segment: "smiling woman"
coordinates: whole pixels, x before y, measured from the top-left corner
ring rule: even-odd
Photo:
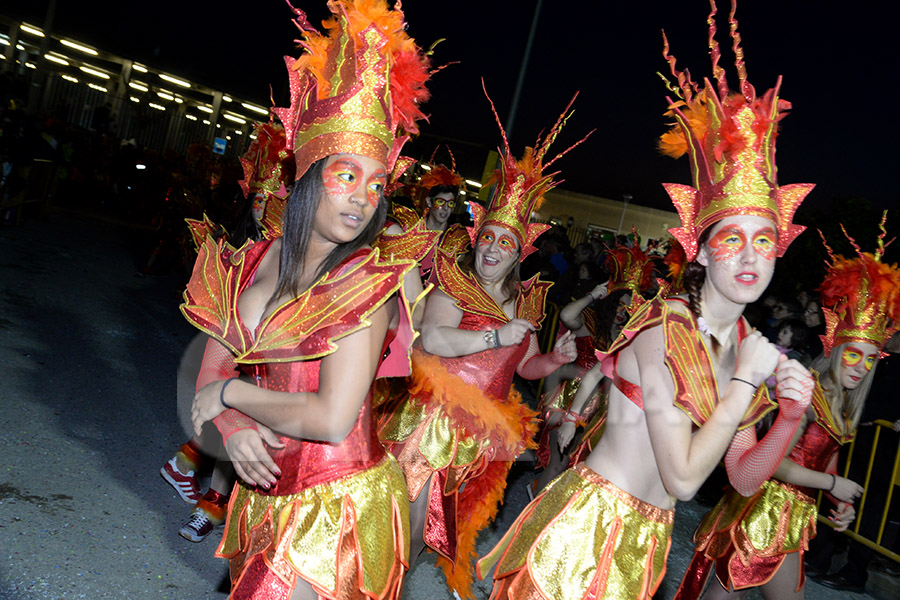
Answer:
[[[397,457],[406,476],[411,503],[412,559],[427,545],[441,555],[438,562],[447,575],[448,587],[469,598],[476,535],[494,519],[505,488],[507,473],[514,459],[530,446],[537,427],[536,414],[525,405],[512,385],[514,373],[528,379],[540,379],[576,357],[575,344],[570,335],[562,336],[551,353],[540,355],[534,333],[543,319],[548,284],[535,277],[522,283],[518,269],[521,260],[535,249],[532,243],[548,226],[528,223],[532,210],[554,181],[542,171],[554,161],[543,164],[547,148],[563,123],[565,112],[535,153],[518,163],[505,142],[496,191],[487,210],[473,203],[475,225],[469,232],[472,248],[460,258],[438,249],[432,276],[438,286],[428,301],[422,325],[422,349],[413,353],[413,372],[409,394],[383,407],[380,438]]]

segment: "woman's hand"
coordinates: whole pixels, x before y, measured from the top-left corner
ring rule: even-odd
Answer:
[[[853,521],[856,515],[854,505],[843,502],[838,504],[838,505],[836,510],[832,509],[828,518],[831,521],[835,524],[835,531],[840,532],[845,531]]]
[[[561,455],[565,455],[565,451],[573,439],[576,431],[576,423],[570,420],[567,420],[561,424],[557,431],[557,444]]]
[[[857,498],[861,496],[865,489],[853,481],[834,474],[834,484],[832,489],[828,491],[834,498],[844,503],[853,504]]]
[[[575,341],[575,337],[571,331],[567,331],[563,335],[558,338],[555,344],[553,352],[555,360],[560,364],[567,364],[573,362],[577,357],[577,349]]]
[[[510,321],[498,329],[498,337],[501,346],[511,346],[520,344],[528,333],[535,330],[534,326],[527,320],[517,318]]]
[[[771,343],[758,331],[754,330],[742,340],[739,349],[734,377],[747,381],[757,388],[762,385],[765,381],[775,370],[781,355],[778,349]]]
[[[594,301],[600,300],[608,296],[608,285],[609,281],[597,285],[591,290],[590,295]]]
[[[195,395],[192,403],[191,414],[191,419],[194,429],[195,434],[199,436],[203,427],[204,423],[213,419],[223,412],[226,408],[220,400],[223,387],[230,379],[218,381],[214,381],[202,387]]]
[[[231,435],[225,443],[225,449],[239,477],[249,485],[257,485],[268,490],[282,473],[269,454],[266,445],[273,448],[281,448],[285,446],[270,429],[262,424],[258,424],[258,431],[249,429],[239,431]]]
[[[798,419],[803,415],[810,403],[815,382],[810,372],[797,361],[793,359],[787,359],[784,355],[780,355],[779,362],[775,370],[776,386],[776,395],[779,401],[779,409],[781,414],[790,419]]]

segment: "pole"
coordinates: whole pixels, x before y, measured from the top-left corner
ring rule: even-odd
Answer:
[[[520,68],[516,85],[513,96],[510,112],[506,126],[507,139],[511,139],[524,80],[528,65],[535,35],[543,2],[543,0],[537,0],[529,34]]]

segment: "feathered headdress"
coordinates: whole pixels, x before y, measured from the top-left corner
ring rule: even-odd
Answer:
[[[645,302],[644,297],[640,294],[651,286],[654,267],[654,259],[646,253],[636,244],[632,246],[619,244],[607,250],[607,255],[604,266],[611,275],[607,285],[608,294],[620,289],[628,289],[632,297],[629,309],[630,315]]]
[[[698,249],[698,239],[706,228],[724,218],[734,215],[752,215],[764,217],[775,223],[778,234],[777,255],[781,257],[789,245],[806,227],[791,224],[795,211],[814,185],[806,184],[776,185],[775,144],[778,123],[791,107],[790,103],[777,97],[781,82],[780,76],[775,87],[759,98],[747,78],[733,0],[729,21],[739,85],[739,93],[729,91],[724,69],[719,65],[720,51],[716,38],[716,3],[711,0],[711,11],[708,17],[710,54],[716,87],[705,77],[702,90],[691,78],[688,71],[677,71],[675,57],[670,55],[668,41],[663,32],[664,46],[663,55],[677,81],[677,86],[661,75],[670,91],[680,100],[668,99],[670,108],[666,114],[677,121],[660,139],[659,148],[665,154],[675,158],[689,154],[694,185],[663,184],[678,211],[683,226],[668,230],[682,243],[689,261],[694,259]]]
[[[879,236],[875,253],[865,253],[848,234],[844,232],[857,254],[857,258],[847,259],[840,255],[834,255],[830,247],[825,243],[831,262],[828,267],[825,279],[819,289],[822,295],[822,304],[827,331],[821,338],[826,356],[830,354],[831,349],[847,342],[859,342],[870,343],[881,349],[890,337],[900,329],[900,271],[896,264],[890,265],[881,262],[884,253],[886,211],[879,226],[882,232]]]
[[[485,226],[495,225],[508,229],[517,237],[521,249],[520,262],[537,249],[532,244],[550,225],[529,222],[532,212],[538,210],[544,199],[544,195],[562,182],[553,179],[559,172],[545,173],[547,169],[555,162],[589,137],[593,131],[549,161],[544,163],[548,150],[573,112],[568,112],[577,97],[576,93],[547,135],[542,139],[538,137],[534,147],[526,147],[523,158],[517,161],[510,150],[506,134],[495,108],[484,89],[502,136],[503,146],[500,150],[500,166],[486,186],[496,182],[496,189],[487,210],[476,203],[470,203],[473,215],[474,227],[467,228],[473,247],[479,231]]]
[[[670,296],[684,293],[685,290],[683,280],[686,267],[688,261],[684,249],[678,241],[679,240],[672,238],[670,242],[669,248],[662,260],[667,267],[668,275],[668,280],[659,284],[664,288],[664,296]]]
[[[443,165],[435,165],[434,156],[434,152],[430,162],[430,169],[420,179],[416,185],[416,202],[420,209],[425,210],[425,200],[430,190],[435,187],[440,186],[448,186],[460,188],[464,181],[463,177],[456,172],[455,156],[447,148],[451,159],[451,167],[449,168]]]
[[[295,23],[305,37],[299,43],[307,52],[298,59],[284,57],[290,74],[291,107],[273,109],[285,127],[289,147],[295,154],[297,179],[315,162],[338,152],[360,154],[377,160],[392,170],[402,147],[412,134],[419,133],[416,121],[425,118],[419,107],[429,96],[424,84],[430,75],[428,59],[407,32],[402,10],[389,9],[385,0],[329,0],[327,5],[334,15],[323,23],[326,33],[322,34],[309,24],[305,12],[292,7],[296,15]]]
[[[277,237],[281,234],[284,209],[288,195],[285,183],[290,184],[294,179],[294,166],[291,154],[287,147],[287,142],[284,129],[281,125],[270,123],[254,126],[255,139],[245,154],[239,159],[244,172],[244,179],[238,181],[246,199],[253,194],[260,194],[264,196],[265,206],[260,224],[267,238]]]

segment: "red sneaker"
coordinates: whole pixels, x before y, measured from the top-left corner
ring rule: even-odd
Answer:
[[[192,504],[196,504],[198,500],[203,497],[198,487],[194,471],[190,470],[186,474],[179,471],[175,456],[160,469],[161,476],[172,486],[185,502]]]
[[[179,531],[179,535],[188,540],[197,543],[201,542],[204,539],[212,532],[215,526],[207,513],[201,509],[195,509],[188,521]]]

